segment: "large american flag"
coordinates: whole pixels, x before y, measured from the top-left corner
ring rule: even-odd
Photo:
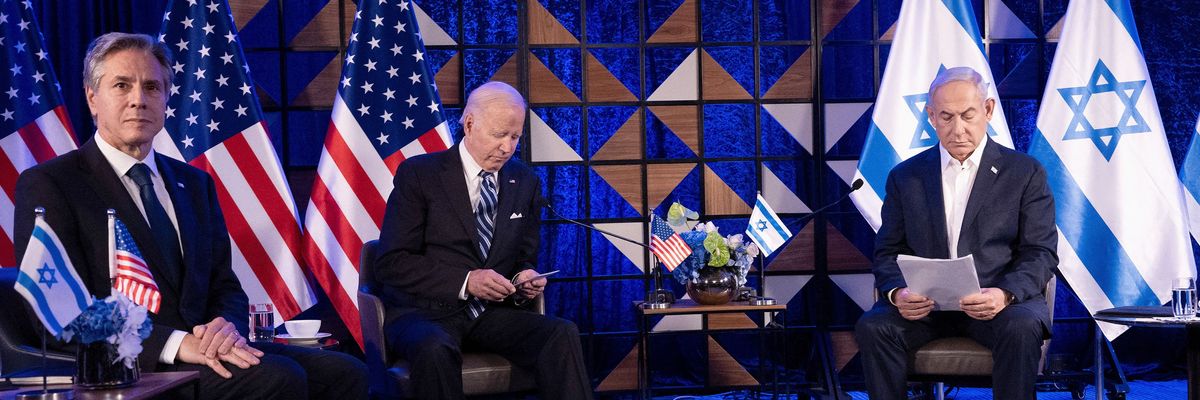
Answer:
[[[30,1],[0,0],[0,69],[0,122],[0,188],[3,192],[0,200],[0,266],[15,266],[13,232],[15,186],[19,174],[25,169],[77,148],[76,139],[68,119],[57,82],[47,53],[42,44],[42,36],[33,15]]]
[[[422,154],[447,149],[451,142],[441,110],[440,101],[417,28],[414,5],[407,1],[365,0],[359,3],[327,134],[305,217],[307,235],[306,254],[310,268],[355,339],[361,345],[361,330],[357,300],[359,276],[358,262],[363,243],[378,238],[395,168],[404,160]]]
[[[117,218],[114,223],[113,232],[115,275],[113,283],[114,289],[130,298],[134,303],[144,306],[150,311],[157,314],[161,305],[161,294],[152,273],[145,262],[140,251],[124,223]]]
[[[317,301],[302,268],[302,239],[298,214],[280,162],[270,141],[228,5],[224,0],[172,0],[159,38],[174,54],[165,128],[155,139],[154,148],[208,172],[215,181],[218,198],[231,240],[232,265],[251,303],[273,303],[279,324],[313,305]]]
[[[651,225],[650,250],[663,264],[671,272],[692,253],[691,247],[664,221],[656,215],[652,215],[651,220]]]

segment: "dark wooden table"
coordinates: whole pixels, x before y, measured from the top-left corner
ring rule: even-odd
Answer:
[[[73,388],[74,399],[79,400],[119,399],[127,400],[151,399],[169,391],[189,384],[198,385],[198,372],[193,371],[142,373],[139,382],[129,387],[113,389],[87,390],[71,385],[49,385],[48,388],[53,389]],[[24,386],[0,392],[0,400],[14,399],[17,394],[26,391],[41,390],[41,385],[34,386]]]
[[[1188,394],[1187,398],[1191,400],[1200,400],[1200,318],[1195,318],[1188,320],[1160,319],[1150,314],[1137,312],[1148,308],[1142,307],[1119,307],[1111,309],[1103,310],[1093,316],[1095,320],[1110,323],[1129,326],[1161,328],[1183,328],[1186,332],[1186,346]],[[1171,308],[1163,307],[1166,311],[1168,316]]]

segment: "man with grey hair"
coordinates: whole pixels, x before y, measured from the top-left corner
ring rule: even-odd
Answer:
[[[96,126],[95,136],[80,148],[24,171],[17,182],[15,232],[18,257],[24,254],[33,227],[35,206],[46,208],[46,221],[54,228],[75,267],[91,293],[101,297],[111,293],[106,210],[114,209],[137,245],[161,295],[159,310],[149,315],[154,327],[139,356],[140,368],[146,371],[199,371],[199,396],[204,399],[280,398],[366,398],[366,366],[360,361],[344,354],[269,343],[247,344],[248,299],[231,267],[231,248],[212,177],[197,168],[153,151],[152,140],[163,128],[170,81],[169,56],[164,46],[145,34],[107,33],[92,41],[85,59],[84,80],[87,102]],[[190,397],[190,390],[178,396]]]
[[[463,398],[461,348],[473,348],[500,354],[518,366],[533,369],[542,399],[589,399],[592,395],[575,324],[565,320],[546,316],[521,308],[521,303],[544,292],[546,279],[534,279],[540,231],[541,183],[529,168],[512,157],[524,130],[526,103],[519,93],[506,83],[488,82],[471,92],[462,118],[463,140],[446,151],[414,157],[401,164],[396,172],[379,239],[380,251],[375,268],[385,306],[385,335],[393,355],[410,361],[414,396],[421,399]]]
[[[999,145],[987,138],[988,125],[996,105],[980,75],[968,67],[958,67],[941,71],[930,86],[926,113],[941,143],[897,165],[889,174],[882,212],[882,225],[877,235],[874,266],[875,286],[883,297],[856,322],[855,334],[863,359],[867,388],[872,399],[904,399],[908,362],[912,353],[929,341],[944,336],[970,336],[993,352],[993,394],[997,399],[1033,399],[1042,340],[1049,337],[1049,312],[1042,291],[1058,266],[1054,205],[1044,169],[1034,158]],[[957,305],[962,311],[942,311],[930,298],[909,290],[895,260],[901,254],[944,259],[972,255],[982,292],[963,297]]]

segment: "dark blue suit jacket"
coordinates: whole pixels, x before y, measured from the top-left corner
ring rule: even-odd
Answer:
[[[59,237],[77,271],[92,295],[102,299],[111,293],[107,257],[107,209],[114,209],[131,234],[155,278],[163,297],[159,314],[151,314],[154,327],[150,338],[143,342],[144,349],[138,359],[143,370],[154,370],[165,341],[173,330],[191,331],[193,326],[205,323],[219,316],[235,324],[244,336],[247,331],[247,297],[230,265],[230,243],[212,179],[204,171],[156,152],[156,164],[171,197],[183,250],[183,282],[169,282],[160,270],[165,262],[147,222],[114,171],[97,146],[94,138],[80,148],[24,171],[17,182],[14,236],[18,259],[23,255],[34,223],[34,207],[44,207],[46,220]]]
[[[492,245],[486,260],[479,256],[475,219],[467,188],[458,144],[445,151],[415,157],[402,163],[396,171],[393,190],[389,197],[379,240],[380,256],[376,263],[376,278],[382,284],[381,297],[387,307],[387,321],[411,311],[424,310],[434,316],[457,312],[467,305],[457,298],[470,269],[492,269],[510,279],[520,272],[535,267],[540,230],[539,180],[527,166],[512,158],[500,169],[498,178],[499,194]]]
[[[1049,316],[1042,295],[1045,286],[1057,267],[1057,237],[1053,199],[1047,183],[1045,170],[1035,159],[990,141],[985,147],[967,205],[958,245],[959,256],[973,255],[981,287],[997,287],[1013,293],[1016,304],[1027,303],[1041,314],[1045,326],[1049,326]],[[896,263],[896,256],[906,254],[929,258],[950,258],[941,181],[941,161],[938,147],[934,146],[899,164],[889,173],[882,213],[882,225],[877,235],[873,272],[879,293],[885,294],[893,289],[907,286]]]

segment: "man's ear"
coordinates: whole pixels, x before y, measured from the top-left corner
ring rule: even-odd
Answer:
[[[995,108],[996,102],[994,98],[988,98],[985,102],[985,116],[988,121],[990,121],[992,117]]]

